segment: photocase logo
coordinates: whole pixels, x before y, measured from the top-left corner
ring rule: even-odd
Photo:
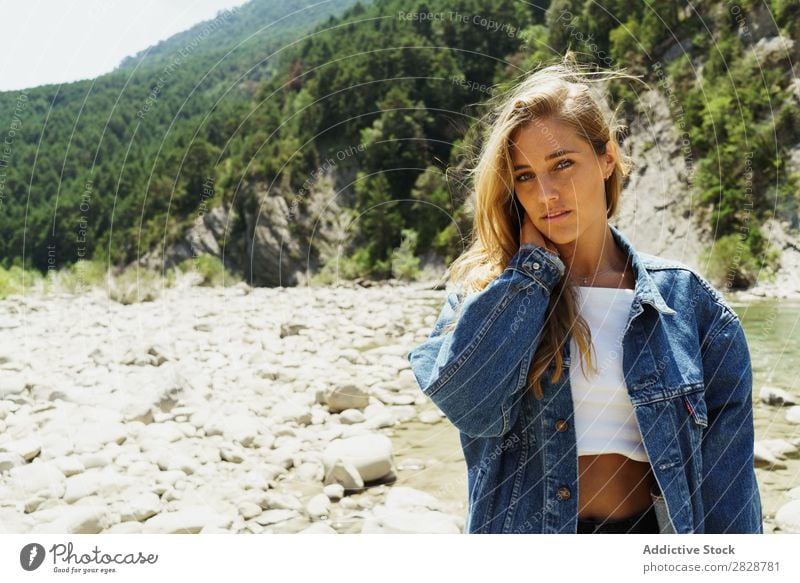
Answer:
[[[20,563],[23,569],[27,571],[34,571],[42,564],[45,558],[45,550],[43,546],[37,543],[29,543],[23,547],[20,553]]]

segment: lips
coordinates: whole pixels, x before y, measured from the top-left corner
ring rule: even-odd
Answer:
[[[568,210],[561,210],[557,211],[553,211],[550,213],[542,217],[544,219],[554,219],[569,213],[570,212],[572,212]]]

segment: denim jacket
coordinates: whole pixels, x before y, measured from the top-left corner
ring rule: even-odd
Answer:
[[[578,508],[578,461],[569,372],[569,341],[563,344],[564,370],[558,382],[551,383],[552,362],[542,378],[543,401],[537,400],[527,385],[527,373],[538,343],[550,295],[566,268],[556,255],[534,244],[523,244],[503,272],[484,289],[465,297],[459,288],[449,294],[429,337],[407,354],[420,389],[433,401],[459,431],[467,469],[468,507],[464,530],[468,533],[576,533]],[[740,319],[719,292],[687,265],[636,251],[619,229],[609,226],[617,244],[630,256],[635,276],[634,298],[622,338],[624,379],[649,460],[675,533],[763,533],[761,503],[754,468],[754,438],[751,359]],[[462,311],[454,329],[444,334],[442,328],[451,321],[460,303]]]

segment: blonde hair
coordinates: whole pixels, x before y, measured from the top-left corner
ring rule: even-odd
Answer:
[[[465,295],[481,291],[504,270],[520,246],[521,217],[514,203],[514,188],[509,144],[514,133],[528,123],[549,118],[564,124],[589,143],[597,154],[605,153],[606,141],[612,143],[618,156],[613,172],[605,181],[607,220],[616,213],[624,177],[630,173],[631,161],[620,151],[618,135],[626,126],[614,123],[617,111],[613,111],[612,122],[606,120],[600,107],[603,98],[592,94],[591,82],[621,78],[638,78],[618,71],[592,71],[577,65],[573,51],[568,51],[560,62],[544,67],[528,75],[506,92],[495,95],[488,103],[490,109],[481,121],[487,128],[476,164],[468,171],[473,177],[473,199],[474,219],[470,246],[450,266],[448,280],[456,282]],[[597,372],[591,356],[591,330],[578,312],[576,290],[567,277],[563,277],[552,291],[541,337],[528,373],[528,388],[532,388],[537,399],[542,399],[541,376],[555,358],[555,367],[551,382],[557,382],[563,372],[562,348],[571,329],[583,361],[588,361],[591,371]],[[457,315],[445,330],[450,330],[457,320]]]

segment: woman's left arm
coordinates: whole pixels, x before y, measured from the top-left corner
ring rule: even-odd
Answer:
[[[752,373],[750,353],[740,320],[732,311],[723,310],[720,321],[709,334],[702,352],[708,424],[703,432],[701,444],[702,458],[702,476],[701,491],[705,514],[704,533],[763,533],[761,502],[754,467],[754,433],[752,395]]]

